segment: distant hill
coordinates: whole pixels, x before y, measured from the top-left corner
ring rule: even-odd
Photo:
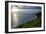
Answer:
[[[40,12],[36,14],[38,16],[36,17],[41,16],[41,12]]]

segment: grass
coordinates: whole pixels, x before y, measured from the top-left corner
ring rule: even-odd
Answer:
[[[37,27],[41,27],[41,18],[40,15],[37,19],[30,21],[29,21],[26,23],[19,25],[21,26],[15,27],[18,28],[30,28]]]

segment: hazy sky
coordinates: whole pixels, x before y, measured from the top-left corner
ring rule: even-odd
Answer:
[[[12,4],[12,12],[16,12],[23,13],[21,12],[26,13],[37,13],[41,11],[41,7],[39,6],[29,6],[19,5],[15,5],[13,6]]]

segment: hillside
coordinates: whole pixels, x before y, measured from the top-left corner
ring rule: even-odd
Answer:
[[[40,15],[37,19],[30,21],[29,21],[26,23],[19,25],[21,26],[15,27],[18,28],[26,28],[37,27],[41,27],[41,18]]]
[[[17,27],[15,28],[30,28],[37,27],[41,27],[41,12],[40,12],[36,14],[37,18],[38,19],[34,19],[31,21],[29,21],[25,23],[20,25]]]

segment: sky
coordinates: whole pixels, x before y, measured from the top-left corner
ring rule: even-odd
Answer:
[[[22,13],[37,13],[41,11],[41,7],[39,6],[31,6],[19,5],[15,5],[13,6],[12,4],[12,12],[16,12],[20,13],[24,12]]]

